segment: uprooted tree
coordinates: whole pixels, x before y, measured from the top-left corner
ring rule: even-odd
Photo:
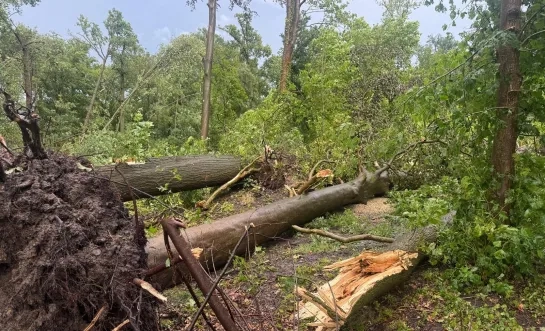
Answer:
[[[3,182],[0,186],[0,230],[3,234],[0,240],[0,277],[6,281],[0,282],[0,304],[3,308],[0,314],[0,330],[58,330],[59,325],[71,330],[95,329],[100,330],[111,330],[120,325],[130,324],[134,330],[156,330],[157,320],[155,309],[157,299],[143,289],[135,279],[142,279],[147,269],[145,249],[146,240],[142,223],[133,222],[118,195],[105,180],[81,170],[77,159],[45,151],[41,143],[36,109],[18,105],[8,92],[3,90],[5,101],[3,107],[6,116],[19,125],[25,147],[23,154],[15,157],[11,164],[19,170],[6,176],[2,170]]]

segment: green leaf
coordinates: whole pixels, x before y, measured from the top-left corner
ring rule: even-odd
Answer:
[[[501,247],[502,242],[500,241],[494,241],[493,244],[494,247]]]
[[[507,257],[507,253],[502,249],[499,250],[494,253],[494,257],[498,260],[501,260],[506,258]]]

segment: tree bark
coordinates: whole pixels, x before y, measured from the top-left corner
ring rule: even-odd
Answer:
[[[206,39],[206,53],[203,62],[204,69],[203,86],[203,99],[201,121],[201,135],[202,139],[206,139],[208,137],[211,108],[211,81],[212,67],[216,21],[217,0],[208,0],[209,14],[209,21]]]
[[[390,183],[385,173],[378,176],[372,173],[367,173],[350,182],[329,187],[296,197],[287,198],[259,208],[218,220],[210,224],[204,224],[187,229],[183,234],[193,247],[199,247],[203,249],[200,259],[201,264],[206,268],[218,267],[225,263],[237,241],[244,232],[246,227],[252,222],[255,227],[250,231],[249,244],[238,248],[236,254],[243,255],[248,247],[253,247],[271,239],[290,229],[292,225],[301,225],[327,213],[349,204],[365,202],[373,196],[386,193]],[[149,240],[147,248],[148,254],[148,267],[164,264],[167,259],[167,253],[164,246],[163,237],[159,236]],[[181,282],[173,272],[173,268],[169,268],[151,277],[154,285],[164,289]]]
[[[500,81],[498,92],[497,111],[497,117],[502,126],[497,131],[493,142],[492,157],[492,163],[494,170],[494,174],[500,182],[500,186],[495,191],[494,197],[500,208],[508,214],[510,207],[506,200],[507,195],[511,187],[515,173],[515,165],[513,155],[516,150],[516,143],[518,135],[517,128],[517,118],[519,97],[522,81],[522,77],[520,69],[519,50],[507,44],[498,48],[499,71]],[[502,0],[500,19],[501,30],[508,31],[516,35],[520,32],[521,26],[521,0]]]
[[[109,165],[97,167],[96,172],[103,177],[110,178],[119,191],[122,201],[131,201],[130,192],[125,183],[124,176],[130,186],[137,189],[132,191],[136,198],[143,198],[171,193],[221,185],[230,180],[238,173],[241,167],[241,159],[231,156],[213,156],[206,155],[202,156],[167,157],[150,159],[142,164],[130,164],[122,163],[115,165]],[[114,169],[116,167],[123,175],[123,177]],[[168,190],[161,190],[166,184]]]
[[[90,124],[91,119],[92,115],[93,109],[100,86],[102,81],[106,66],[106,63],[109,55],[109,51],[103,59],[98,80],[97,80],[87,111],[84,123],[82,134],[85,134]],[[108,50],[109,48],[111,46],[108,46]]]
[[[300,10],[301,2],[298,0],[286,0],[286,15],[283,50],[281,71],[281,75],[279,83],[279,91],[283,92],[286,90],[290,72],[293,53],[297,36],[297,33],[300,16]]]

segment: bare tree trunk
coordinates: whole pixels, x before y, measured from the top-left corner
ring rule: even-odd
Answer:
[[[213,56],[214,40],[216,24],[216,18],[217,0],[208,0],[209,14],[209,22],[206,39],[206,54],[203,60],[204,69],[203,86],[203,98],[201,122],[201,136],[204,140],[208,137],[210,116],[211,100],[211,76]]]
[[[500,82],[498,93],[497,110],[497,116],[502,126],[497,132],[493,143],[492,162],[494,168],[494,172],[500,181],[501,185],[495,192],[494,197],[496,201],[508,215],[510,207],[506,202],[507,195],[512,185],[513,177],[515,174],[515,166],[513,155],[516,151],[517,131],[517,114],[519,98],[519,94],[522,82],[522,76],[520,71],[519,50],[506,44],[499,47],[498,51]],[[521,0],[503,0],[501,8],[500,21],[501,29],[505,31],[509,31],[515,35],[519,33],[521,28]]]
[[[109,52],[108,52],[104,58],[101,60],[103,60],[100,72],[99,77],[96,83],[87,112],[86,117],[84,123],[82,134],[85,134],[90,124],[93,109],[96,99],[103,77],[106,66],[106,63],[108,58]]]
[[[283,49],[281,73],[279,85],[279,91],[283,92],[286,90],[289,77],[293,53],[297,36],[297,32],[300,16],[300,7],[303,2],[299,2],[299,0],[286,0],[286,17]]]
[[[119,74],[120,72],[120,88],[119,101],[119,105],[122,105],[124,101],[125,97],[125,76],[124,61],[123,61],[125,50],[125,45],[123,45],[120,58],[120,64],[121,68]],[[123,132],[125,128],[125,113],[122,108],[120,113],[119,124],[119,132]]]
[[[124,85],[125,81],[125,76],[123,72],[120,77],[120,87],[119,102],[120,106],[124,103],[125,95],[125,89]],[[122,108],[120,112],[119,127],[119,132],[123,132],[125,128],[125,113]]]

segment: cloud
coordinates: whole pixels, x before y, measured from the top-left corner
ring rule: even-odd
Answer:
[[[171,41],[173,36],[173,34],[169,27],[166,26],[155,30],[154,33],[154,38],[160,42],[163,43],[167,43]]]

